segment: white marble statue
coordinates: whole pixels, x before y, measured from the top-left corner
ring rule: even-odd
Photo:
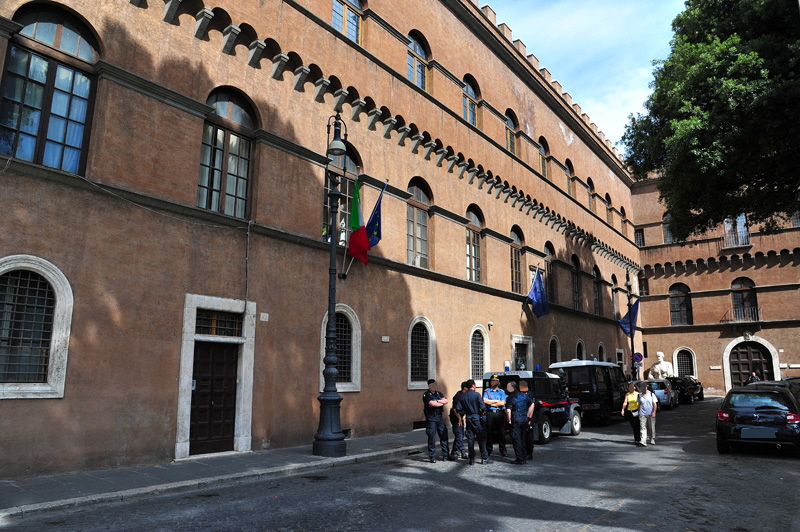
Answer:
[[[675,376],[672,364],[668,361],[664,361],[664,353],[659,351],[657,354],[658,362],[651,366],[649,373],[649,379],[652,380],[663,379],[666,377]]]

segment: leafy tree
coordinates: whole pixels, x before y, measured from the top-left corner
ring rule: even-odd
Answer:
[[[687,0],[686,9],[673,22],[672,50],[667,60],[655,62],[653,92],[645,105],[646,115],[630,116],[623,139],[627,162],[637,180],[657,174],[661,200],[672,217],[670,229],[678,240],[699,234],[741,213],[747,213],[749,223],[761,223],[766,231],[774,230],[794,212],[800,211],[800,7],[797,0]]]

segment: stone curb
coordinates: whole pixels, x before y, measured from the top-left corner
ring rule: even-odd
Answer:
[[[58,510],[79,508],[99,504],[124,501],[156,495],[199,490],[215,486],[261,480],[265,478],[287,477],[315,470],[324,470],[347,465],[372,462],[420,453],[422,447],[418,444],[389,450],[384,450],[337,458],[328,458],[315,462],[287,465],[177,482],[158,484],[152,486],[85,496],[68,499],[8,508],[0,511],[0,525],[7,519],[19,519]]]

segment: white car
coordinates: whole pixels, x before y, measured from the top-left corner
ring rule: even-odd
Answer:
[[[652,392],[656,394],[659,402],[659,409],[663,408],[668,410],[673,408],[679,406],[679,393],[678,389],[673,387],[669,381],[665,380],[650,380],[644,381]]]

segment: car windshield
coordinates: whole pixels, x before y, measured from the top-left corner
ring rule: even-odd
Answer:
[[[654,390],[663,390],[667,387],[665,382],[653,382],[651,385]]]
[[[730,407],[759,408],[789,409],[786,398],[778,394],[732,394],[730,398]]]

